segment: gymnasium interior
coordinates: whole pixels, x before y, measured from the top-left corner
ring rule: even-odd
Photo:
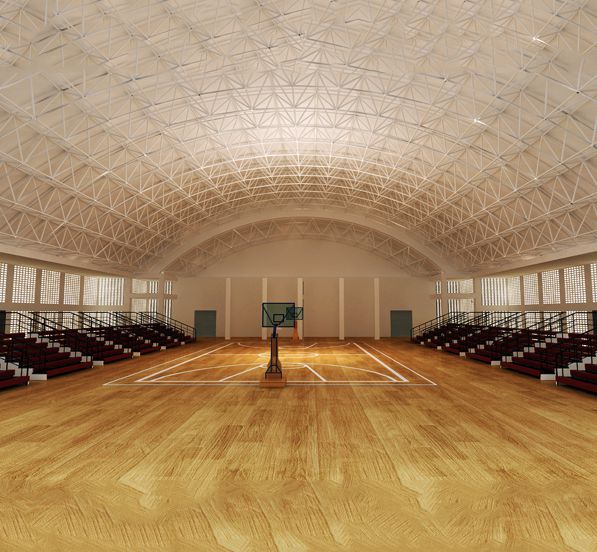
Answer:
[[[0,0],[0,541],[1,551],[348,551],[595,552],[597,546],[597,1],[589,0]]]

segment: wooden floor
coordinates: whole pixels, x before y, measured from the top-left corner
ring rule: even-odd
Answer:
[[[285,350],[295,384],[282,389],[260,389],[252,378],[257,368],[232,378],[247,378],[244,384],[226,384],[230,370],[217,370],[248,344],[256,349],[236,359],[250,367],[261,358],[260,342],[205,342],[0,393],[0,550],[121,551],[183,550],[304,551],[351,550],[494,551],[597,551],[597,400],[593,396],[411,344],[384,340],[377,342],[354,341],[377,359],[335,342],[319,343],[316,358],[307,349]],[[352,380],[357,368],[382,373],[378,360],[401,375],[378,385],[357,381],[340,385],[329,384],[336,376],[331,364],[340,365],[337,380]],[[314,369],[325,382],[299,364],[328,366]]]

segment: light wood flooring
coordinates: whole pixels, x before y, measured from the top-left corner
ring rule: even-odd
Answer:
[[[408,343],[389,340],[378,341],[319,342],[309,349],[285,349],[289,380],[296,382],[283,389],[262,389],[255,385],[266,346],[256,341],[231,342],[207,341],[0,393],[0,550],[121,551],[187,550],[198,551],[370,551],[597,551],[597,399],[590,395]]]

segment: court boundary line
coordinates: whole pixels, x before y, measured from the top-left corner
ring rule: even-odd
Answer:
[[[260,382],[239,380],[230,381],[244,373],[265,367],[260,364],[219,380],[189,381],[158,381],[169,377],[192,372],[221,368],[217,366],[210,366],[162,376],[155,378],[159,375],[200,358],[207,356],[232,345],[244,345],[240,343],[231,342],[226,344],[215,343],[197,351],[174,357],[161,363],[118,378],[103,384],[103,386],[197,386],[252,385],[257,386]],[[388,354],[368,343],[348,342],[338,345],[343,347],[353,345],[362,352],[352,354],[356,356],[366,355],[370,357],[392,374],[398,377],[399,381],[388,375],[374,371],[351,366],[330,364],[316,361],[315,365],[327,365],[369,372],[386,378],[390,381],[368,380],[327,380],[322,376],[307,363],[291,363],[303,366],[313,373],[320,381],[288,380],[286,384],[294,386],[317,386],[326,385],[349,386],[433,386],[440,387],[437,383],[392,357]],[[378,353],[413,373],[428,383],[413,383],[363,347],[368,347]],[[128,383],[121,381],[132,377],[174,362],[175,364]],[[314,343],[302,350],[309,349],[319,343]],[[247,366],[251,363],[239,363],[238,366]],[[296,350],[300,347],[292,347],[288,349]],[[256,345],[250,348],[259,349]],[[182,359],[187,359],[181,362],[176,362]],[[297,353],[291,356],[299,356]],[[250,353],[239,353],[242,355]]]
[[[390,367],[371,353],[365,349],[355,342],[354,345],[360,349],[366,354],[378,362],[382,366],[395,375],[403,382],[408,383],[409,380]]]
[[[313,381],[288,380],[286,385],[293,386],[331,386],[335,385],[342,386],[357,386],[370,387],[374,386],[399,387],[438,387],[438,384],[426,383],[402,383],[397,381],[393,382],[385,382],[365,380],[344,380],[332,381],[328,380],[324,381],[312,380]],[[150,380],[143,383],[118,383],[111,385],[115,387],[180,387],[204,387],[241,385],[258,387],[260,382],[254,381],[220,381],[218,380],[198,382],[184,382],[186,381],[163,383],[154,383]]]
[[[194,355],[201,351],[205,351],[217,345],[217,343],[208,346],[202,349],[196,350],[190,353],[183,355],[177,356],[173,358],[158,364],[118,378],[109,382],[103,384],[104,387],[111,384],[115,384],[120,381],[131,377],[165,365],[169,363],[174,362],[183,358]]]
[[[216,351],[223,349],[233,344],[230,343],[219,347],[215,349],[201,354],[195,357],[188,359],[173,366],[168,367],[153,374],[150,376],[154,377],[158,375],[171,370],[185,364],[206,356]],[[143,381],[149,379],[149,375],[136,381]]]
[[[388,354],[366,343],[364,344],[367,345],[377,352],[385,356],[394,362],[407,369],[428,382],[432,385],[439,386],[438,384],[414,370],[414,369],[410,368],[401,362],[388,355]]]
[[[249,368],[220,380],[202,380],[210,383],[225,381],[247,372],[260,368],[266,369],[267,365],[263,363],[253,366],[249,363],[241,363],[241,364],[214,366],[205,366],[163,375],[156,378],[149,379],[149,377],[134,380],[134,383],[161,383],[167,379],[173,377],[180,375],[232,367],[237,366],[249,366]],[[374,374],[386,379],[395,384],[415,383],[405,379],[401,381],[394,379],[392,375],[365,368],[340,364],[324,363],[313,363],[313,365],[306,363],[288,363],[285,369],[290,370],[289,366],[295,368],[306,368],[312,372],[317,372],[312,366],[329,366],[339,368]],[[327,380],[317,373],[316,375],[322,380],[331,383],[335,381],[344,381],[351,382],[364,380]],[[188,380],[168,380],[171,382],[182,383]],[[291,381],[298,382],[304,380],[293,380]],[[188,383],[193,383],[189,379]],[[370,380],[374,382],[379,380]]]

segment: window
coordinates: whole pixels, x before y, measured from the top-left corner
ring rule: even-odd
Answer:
[[[170,299],[165,299],[164,302],[164,314],[169,318],[173,317],[172,316],[172,300]]]
[[[147,284],[148,284],[147,280],[132,279],[132,293],[135,294],[146,294],[147,292]]]
[[[159,280],[149,280],[148,283],[148,293],[151,294],[158,294],[159,288]]]
[[[11,313],[10,316],[9,333],[27,332],[30,331],[29,323],[27,319],[23,319],[19,314],[25,315],[29,315],[29,311],[13,311],[14,314]]]
[[[103,306],[122,306],[124,303],[124,278],[108,277],[100,277],[98,280],[98,305]]]
[[[527,329],[538,325],[543,321],[543,311],[527,311],[525,314],[525,322]]]
[[[567,311],[566,314],[568,315],[566,319],[566,332],[583,333],[589,330],[588,316],[587,312]]]
[[[141,298],[132,298],[131,305],[131,310],[134,312],[146,312],[147,310],[147,299]]]
[[[467,279],[465,280],[447,280],[447,293],[452,294],[473,294],[473,279]]]
[[[80,294],[81,276],[79,275],[66,273],[64,276],[64,294],[63,303],[66,305],[78,305],[80,300]]]
[[[88,306],[97,306],[98,286],[98,277],[90,276],[84,276],[83,305]]]
[[[586,303],[586,290],[584,266],[577,266],[575,267],[569,267],[564,269],[564,277],[565,297],[566,303]]]
[[[51,305],[56,305],[59,303],[60,285],[60,273],[57,271],[43,269],[41,275],[41,296],[40,300],[42,304]]]
[[[524,301],[525,305],[539,305],[539,296],[538,277],[538,273],[528,274],[524,275]]]
[[[172,295],[173,293],[173,282],[170,280],[166,280],[164,284],[164,293],[167,295]]]
[[[517,306],[521,306],[521,297],[520,276],[515,276],[506,278],[506,282],[508,297],[508,305]]]
[[[474,312],[474,300],[472,299],[462,298],[464,299],[448,299],[448,313],[457,312]]]
[[[7,272],[7,263],[0,263],[0,302],[6,302],[6,292]]]
[[[153,313],[157,313],[158,302],[158,298],[149,298],[147,302],[147,311]]]
[[[590,267],[591,271],[592,289],[592,294],[593,302],[597,304],[597,263],[593,263]]]
[[[35,303],[36,268],[24,266],[15,266],[14,269],[13,295],[12,299],[14,303]]]
[[[503,306],[508,305],[508,287],[506,278],[498,278],[495,277],[491,278],[481,278],[482,304],[485,306]]]
[[[439,280],[435,282],[435,294],[437,295],[441,295],[441,280]]]
[[[545,304],[559,304],[561,300],[560,297],[560,293],[559,270],[542,271],[543,302]]]
[[[122,306],[124,303],[124,278],[114,277],[106,277],[86,276],[84,282],[84,298],[83,303],[87,306]]]
[[[438,318],[442,316],[442,308],[441,299],[436,299],[436,317],[438,317]]]

